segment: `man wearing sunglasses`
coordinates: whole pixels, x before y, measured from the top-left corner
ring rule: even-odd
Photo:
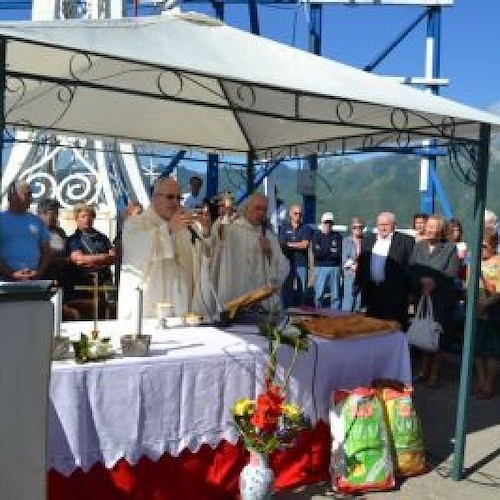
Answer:
[[[122,236],[123,253],[120,279],[118,317],[126,319],[131,317],[133,313],[130,309],[131,298],[137,286],[143,289],[144,309],[144,317],[155,317],[158,302],[167,302],[173,305],[177,317],[189,312],[205,313],[201,299],[201,273],[204,268],[208,274],[208,260],[203,258],[209,256],[210,249],[205,239],[210,235],[210,219],[207,213],[189,211],[181,207],[181,193],[179,183],[171,178],[157,180],[153,188],[151,205],[141,214],[130,217],[125,221]]]

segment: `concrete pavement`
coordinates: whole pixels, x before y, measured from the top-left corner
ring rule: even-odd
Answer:
[[[437,389],[429,389],[417,383],[415,391],[415,401],[422,423],[428,463],[431,468],[430,472],[424,475],[407,479],[395,491],[362,494],[356,497],[377,500],[427,500],[470,499],[487,500],[500,498],[500,397],[499,392],[492,400],[480,401],[471,398],[469,410],[469,432],[466,445],[465,465],[467,472],[465,479],[457,482],[450,478],[451,471],[460,360],[459,355],[446,355],[443,364],[442,386]],[[354,498],[348,495],[334,494],[326,484],[319,484],[277,494],[274,498],[280,500],[292,500],[346,498]]]

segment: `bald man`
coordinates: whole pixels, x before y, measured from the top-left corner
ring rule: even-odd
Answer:
[[[7,211],[0,213],[0,279],[11,281],[27,281],[42,278],[50,262],[50,235],[42,220],[28,211],[32,198],[32,192],[29,184],[24,181],[19,181],[9,186],[8,193],[9,206]]]
[[[390,212],[381,212],[377,218],[377,235],[368,235],[362,239],[361,251],[356,272],[355,287],[361,291],[363,301],[367,308],[367,315],[384,319],[393,319],[399,321],[403,328],[406,328],[410,287],[409,270],[409,261],[414,245],[414,239],[407,235],[396,231],[396,216]]]
[[[279,238],[282,250],[289,260],[290,266],[290,270],[283,287],[283,302],[285,307],[303,305],[304,301],[304,297],[308,279],[307,273],[308,269],[308,250],[313,234],[312,229],[307,225],[303,223],[303,212],[300,205],[292,205],[289,210],[289,221],[280,227]]]
[[[248,200],[243,217],[236,219],[232,224],[224,226],[222,231],[213,235],[216,240],[212,266],[218,271],[212,274],[212,278],[220,303],[223,304],[263,285],[272,284],[280,287],[288,273],[288,262],[282,252],[276,236],[267,229],[267,216],[268,202],[267,197],[256,192]],[[263,304],[266,308],[277,307],[280,303],[279,290],[276,295]]]
[[[205,269],[208,282],[208,258],[210,254],[210,248],[206,240],[210,233],[210,223],[208,215],[189,211],[180,206],[181,194],[180,187],[176,180],[169,178],[157,181],[153,187],[152,204],[141,214],[129,217],[125,222],[122,235],[122,243],[123,253],[119,291],[118,318],[127,319],[133,317],[134,312],[130,306],[133,302],[135,290],[138,286],[144,290],[144,317],[156,317],[157,303],[168,302],[174,306],[176,316],[180,316],[188,312],[194,312],[205,315],[211,312],[206,311],[201,300],[202,278]]]

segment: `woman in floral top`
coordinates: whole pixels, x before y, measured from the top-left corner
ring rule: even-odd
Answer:
[[[474,393],[476,399],[491,399],[495,393],[495,379],[497,374],[500,357],[500,256],[496,251],[498,240],[496,232],[487,231],[482,244],[482,260],[481,264],[480,293],[477,306],[478,319],[476,345],[476,366],[477,378]]]

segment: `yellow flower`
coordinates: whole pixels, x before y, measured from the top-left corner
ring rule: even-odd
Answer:
[[[286,403],[282,405],[282,410],[284,415],[291,420],[298,420],[301,414],[301,411],[298,405],[291,403]]]
[[[250,415],[253,413],[254,409],[255,402],[247,398],[243,398],[236,401],[233,407],[232,411],[235,417],[242,417],[246,415]]]

